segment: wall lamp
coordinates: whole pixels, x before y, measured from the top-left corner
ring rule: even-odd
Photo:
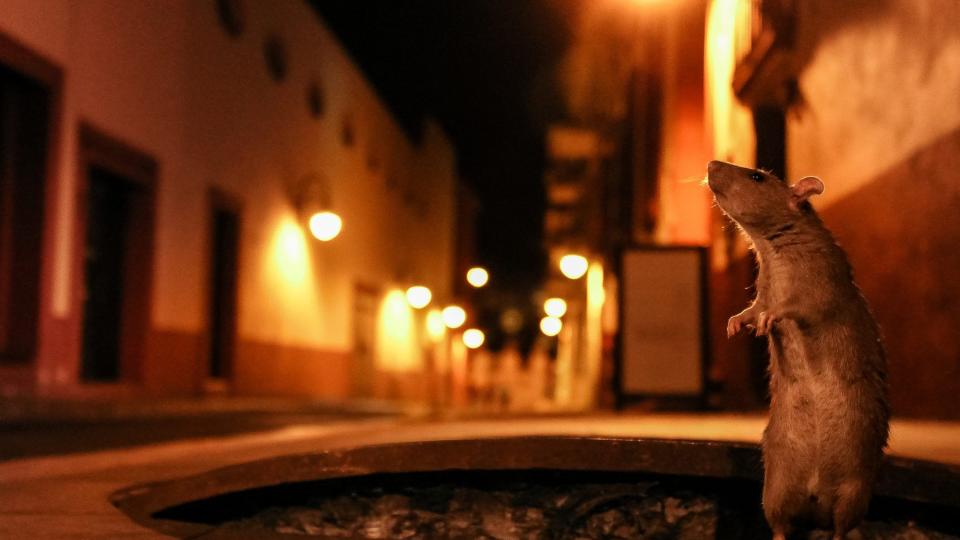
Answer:
[[[341,217],[332,210],[330,187],[325,177],[318,173],[310,173],[302,177],[298,184],[296,199],[296,206],[301,219],[305,220],[313,237],[324,242],[332,240],[340,234],[343,225]]]

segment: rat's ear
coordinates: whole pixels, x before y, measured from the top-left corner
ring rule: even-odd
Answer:
[[[812,176],[808,176],[801,179],[791,186],[792,195],[791,200],[791,206],[796,208],[803,202],[813,195],[821,194],[824,190],[823,182],[818,177]]]

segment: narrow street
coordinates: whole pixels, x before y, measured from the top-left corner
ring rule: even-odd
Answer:
[[[960,540],[960,99],[960,0],[421,0],[413,2],[342,0],[0,0],[0,538],[272,538],[294,535],[332,538],[763,539],[771,537]]]
[[[290,426],[319,425],[382,416],[378,413],[328,409],[317,407],[289,408],[285,410],[206,411],[191,415],[166,413],[157,415],[97,419],[89,418],[76,418],[65,420],[32,419],[10,422],[0,422],[0,461],[38,456],[71,454],[104,450],[145,446],[194,439],[205,439],[278,430]]]

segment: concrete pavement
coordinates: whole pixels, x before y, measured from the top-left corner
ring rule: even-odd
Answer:
[[[403,418],[377,418],[284,427],[266,432],[170,442],[120,450],[109,450],[65,456],[39,457],[0,462],[0,538],[156,538],[161,536],[136,524],[110,505],[107,499],[112,491],[135,484],[172,479],[220,467],[269,457],[366,444],[519,435],[568,435],[635,436],[758,442],[766,419],[755,415],[655,414],[647,415],[605,415],[432,421]],[[960,464],[960,423],[893,421],[890,454]]]
[[[150,445],[180,440],[227,436],[248,433],[272,431],[295,425],[311,425],[381,416],[422,416],[422,411],[401,408],[386,403],[354,401],[346,405],[315,400],[224,396],[216,397],[121,400],[80,400],[0,399],[0,461],[46,455],[57,455]]]

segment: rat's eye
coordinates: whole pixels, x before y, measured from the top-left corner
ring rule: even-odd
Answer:
[[[753,172],[750,176],[750,178],[756,182],[762,182],[764,178],[764,176],[759,172]]]

